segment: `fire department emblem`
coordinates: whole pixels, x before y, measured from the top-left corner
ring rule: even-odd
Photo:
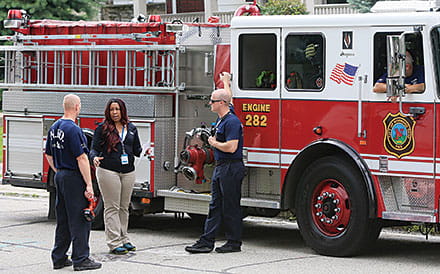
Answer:
[[[414,150],[415,144],[414,133],[414,129],[416,122],[413,118],[409,116],[405,116],[401,113],[393,114],[389,113],[383,121],[385,131],[384,136],[384,147],[387,152],[395,156],[400,159],[402,157],[411,154]]]

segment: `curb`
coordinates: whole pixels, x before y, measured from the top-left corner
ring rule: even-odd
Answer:
[[[35,198],[48,198],[49,194],[46,190],[42,189],[25,188],[21,187],[17,187],[9,185],[6,185],[0,184],[0,195],[3,196],[14,197]]]
[[[0,191],[0,196],[14,197],[31,198],[47,198],[50,196],[48,195],[44,195],[27,193],[11,192],[4,192]]]

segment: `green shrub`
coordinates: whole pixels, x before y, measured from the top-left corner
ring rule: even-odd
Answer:
[[[261,6],[261,11],[263,15],[296,15],[307,14],[306,7],[300,0],[268,0],[267,3]]]

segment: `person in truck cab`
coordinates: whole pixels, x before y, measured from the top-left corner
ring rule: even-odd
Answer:
[[[405,93],[419,93],[425,91],[425,83],[424,70],[423,66],[419,65],[414,65],[414,61],[413,56],[408,50],[406,53],[406,64],[405,87]],[[387,73],[384,73],[376,82],[372,90],[377,93],[386,93],[386,85]]]

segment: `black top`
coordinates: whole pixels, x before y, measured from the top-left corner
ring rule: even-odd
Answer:
[[[128,153],[128,164],[124,165],[121,164],[122,146],[120,141],[116,145],[117,152],[112,150],[109,154],[107,151],[107,141],[103,142],[103,138],[106,138],[103,134],[103,123],[100,123],[96,129],[93,138],[90,156],[91,161],[93,161],[94,157],[105,157],[100,162],[100,167],[109,170],[122,173],[126,173],[134,171],[134,156],[139,157],[142,150],[139,138],[137,129],[132,123],[128,123],[128,131],[123,141],[126,155]]]

